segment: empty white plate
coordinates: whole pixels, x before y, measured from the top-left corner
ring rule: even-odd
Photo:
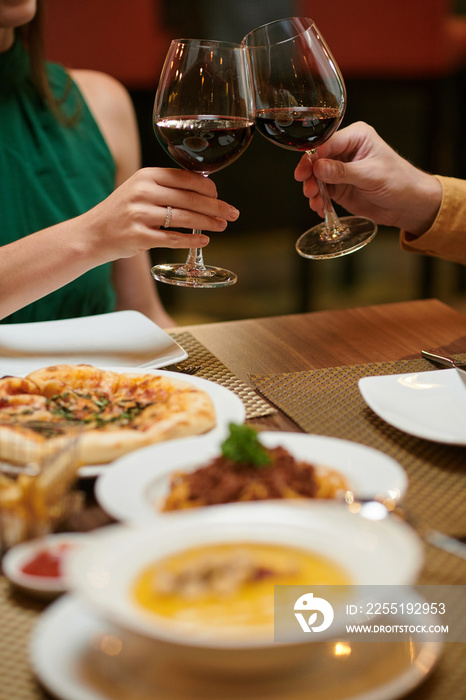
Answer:
[[[129,310],[92,316],[52,321],[17,324],[0,325],[0,374],[23,375],[42,367],[57,364],[70,364],[85,363],[101,367],[118,366],[133,367],[142,366],[156,368],[184,360],[189,356],[168,334],[143,314]]]
[[[459,445],[466,445],[466,375],[454,369],[446,369],[415,373],[368,377],[359,380],[359,389],[368,406],[381,418],[389,424],[411,435],[437,442]]]

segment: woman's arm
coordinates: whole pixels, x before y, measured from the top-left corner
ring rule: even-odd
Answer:
[[[194,173],[161,168],[147,168],[138,171],[99,204],[84,214],[33,234],[1,248],[0,261],[0,314],[2,318],[68,283],[94,267],[105,263],[133,257],[152,248],[159,247],[177,248],[204,247],[210,240],[203,234],[187,234],[163,230],[167,204],[173,207],[172,226],[184,228],[221,231],[239,215],[236,209],[216,198],[216,188],[212,181]]]
[[[116,271],[119,278],[137,286],[142,275],[134,276],[130,259],[155,247],[184,248],[205,246],[209,240],[207,236],[167,231],[163,228],[168,204],[173,207],[172,224],[174,228],[195,228],[210,231],[224,231],[228,221],[234,221],[240,214],[236,209],[218,199],[214,183],[200,175],[170,168],[147,168],[138,170],[125,180],[125,171],[120,168],[119,175],[124,181],[102,202],[84,214],[33,234],[0,248],[0,317],[2,318],[68,283],[89,270],[103,263],[116,261],[122,272]],[[110,129],[105,134],[108,144],[117,132]],[[149,278],[152,292],[155,298],[153,281]],[[122,299],[122,309],[125,302],[120,288],[119,294]],[[139,299],[146,294],[141,288]]]

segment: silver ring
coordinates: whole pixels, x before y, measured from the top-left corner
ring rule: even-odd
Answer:
[[[172,209],[171,205],[166,207],[167,211],[165,221],[163,225],[164,229],[165,228],[171,227],[170,226],[172,215]]]

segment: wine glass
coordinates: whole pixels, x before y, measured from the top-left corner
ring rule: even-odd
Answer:
[[[223,168],[235,161],[245,150],[251,141],[254,129],[254,103],[245,49],[238,44],[206,40],[179,39],[172,41],[166,57],[154,103],[153,124],[156,136],[164,150],[182,167],[206,176]],[[153,267],[150,271],[156,280],[180,286],[212,288],[234,284],[237,279],[236,274],[225,269],[204,265],[202,249],[191,248],[186,263],[160,264]]]
[[[307,151],[311,159],[316,160],[318,147],[336,131],[344,115],[346,104],[346,92],[344,82],[338,67],[314,22],[306,17],[294,17],[268,23],[248,33],[242,43],[247,48],[255,94],[256,110],[256,128],[267,139],[281,147],[297,151]],[[330,258],[342,256],[355,251],[367,244],[376,234],[378,228],[372,220],[361,217],[347,216],[339,219],[333,207],[324,182],[317,182],[324,203],[325,221],[302,234],[296,244],[297,253],[307,258]]]

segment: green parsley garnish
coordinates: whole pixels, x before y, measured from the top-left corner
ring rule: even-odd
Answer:
[[[246,425],[238,425],[231,423],[229,426],[230,433],[223,443],[221,448],[223,456],[236,462],[252,464],[256,466],[264,466],[271,463],[271,458],[266,449],[260,442],[257,435],[257,431],[251,427]]]

